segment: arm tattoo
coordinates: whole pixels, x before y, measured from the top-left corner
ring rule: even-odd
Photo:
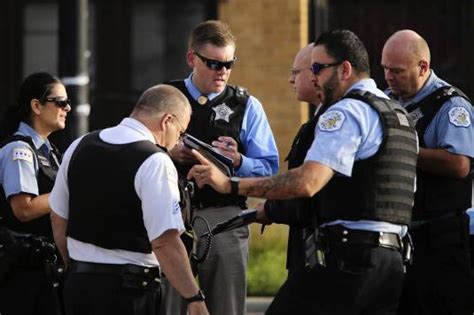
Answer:
[[[245,195],[264,198],[269,199],[284,199],[296,197],[300,196],[301,190],[300,186],[304,185],[303,178],[296,172],[289,171],[283,174],[281,174],[271,177],[259,180],[245,191]]]

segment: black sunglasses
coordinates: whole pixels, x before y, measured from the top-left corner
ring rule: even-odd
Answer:
[[[338,61],[340,62],[337,62],[325,64],[318,63],[316,62],[311,65],[311,70],[314,75],[319,75],[320,73],[323,69],[339,65],[343,63],[343,61]]]
[[[56,106],[62,108],[66,108],[67,106],[71,106],[71,101],[70,99],[66,99],[59,97],[55,97],[53,98],[46,98],[43,100],[43,104],[45,102],[54,102]]]
[[[220,70],[224,67],[229,70],[230,69],[234,66],[234,62],[238,59],[234,56],[233,60],[224,62],[207,58],[203,56],[196,52],[192,52],[201,59],[206,65],[209,69],[214,70]]]

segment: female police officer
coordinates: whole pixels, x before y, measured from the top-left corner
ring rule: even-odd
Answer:
[[[56,257],[53,243],[49,212],[48,195],[52,188],[60,160],[59,154],[47,138],[52,132],[65,128],[66,117],[71,108],[64,85],[58,79],[47,73],[33,73],[25,79],[20,88],[17,104],[8,110],[3,126],[5,138],[0,151],[0,182],[3,193],[0,193],[0,227],[3,232],[0,238],[0,257],[5,258],[0,270],[0,295],[0,311],[1,315],[18,314],[59,314],[59,304],[51,274],[54,270]]]

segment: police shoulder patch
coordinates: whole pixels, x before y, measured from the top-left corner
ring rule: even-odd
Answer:
[[[323,131],[335,131],[341,129],[342,126],[345,120],[345,116],[343,112],[337,110],[333,110],[323,114],[320,118],[318,124],[318,128]]]
[[[448,114],[450,123],[458,127],[469,127],[471,124],[471,120],[470,115],[466,108],[458,106],[459,107],[454,107],[449,110]]]
[[[33,153],[30,149],[24,148],[15,148],[13,151],[13,160],[22,160],[26,161],[30,163],[33,163]]]

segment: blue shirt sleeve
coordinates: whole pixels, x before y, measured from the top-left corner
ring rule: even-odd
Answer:
[[[0,153],[1,181],[7,198],[10,196],[20,193],[28,193],[34,195],[39,195],[38,186],[36,175],[38,170],[38,164],[36,157],[29,144],[22,141],[17,141],[9,143],[1,149]]]
[[[237,176],[245,177],[268,176],[278,172],[279,162],[278,152],[272,132],[262,105],[255,97],[250,95],[246,108],[243,119],[240,138],[246,153],[242,157],[242,164],[236,172]]]
[[[354,161],[367,158],[375,154],[378,150],[383,139],[382,123],[376,111],[367,104],[358,100],[344,99],[331,107],[319,119],[316,127],[314,140],[306,156],[305,161],[315,161],[325,165],[330,168],[339,173],[351,177]]]
[[[470,157],[474,157],[474,128],[472,124],[473,108],[463,97],[452,97],[444,104],[428,126],[424,136],[424,141],[428,148],[441,148],[446,150],[451,153],[463,155]]]

